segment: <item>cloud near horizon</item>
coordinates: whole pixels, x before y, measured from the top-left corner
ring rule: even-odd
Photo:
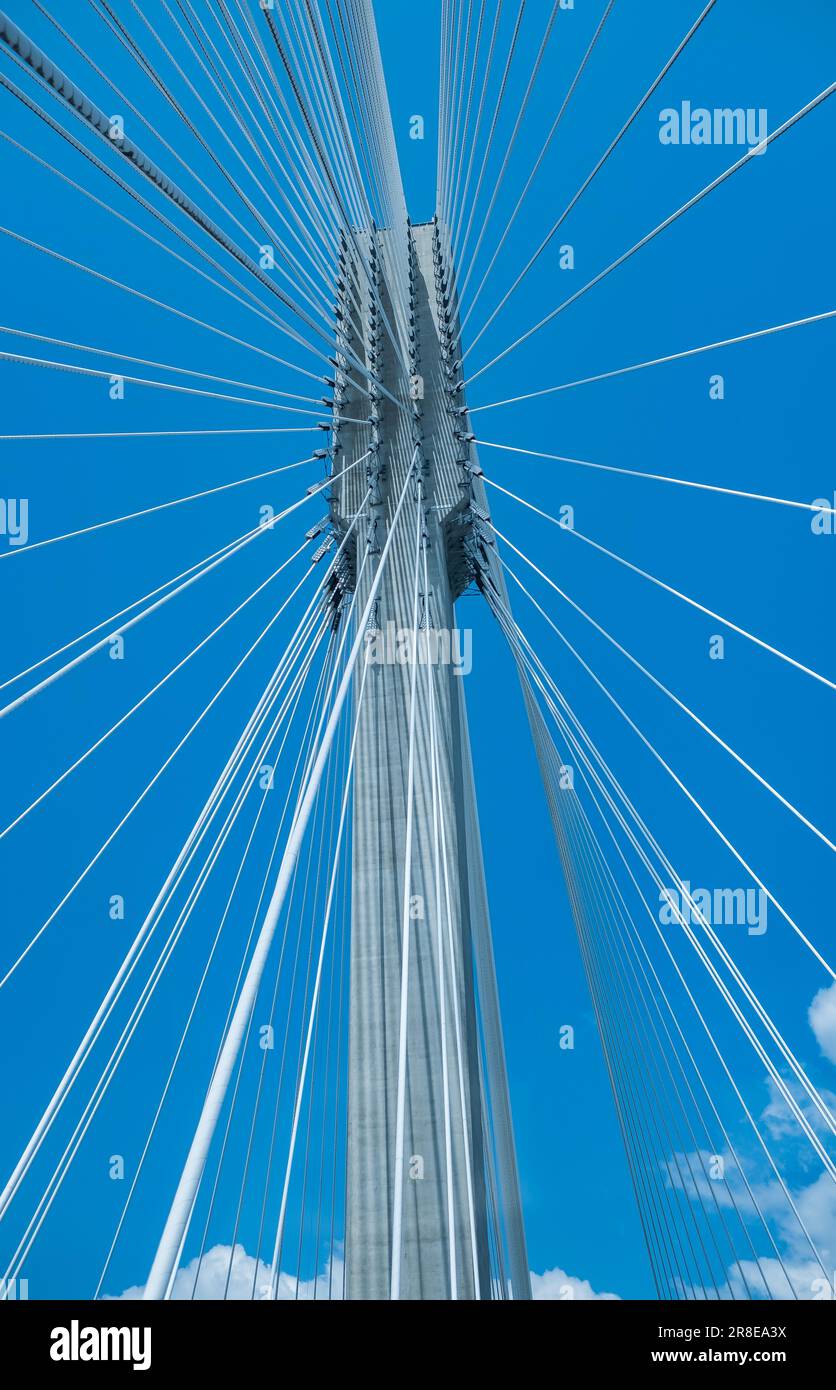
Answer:
[[[196,1258],[176,1272],[172,1293],[172,1301],[187,1301],[193,1298],[197,1301],[268,1301],[270,1288],[270,1267],[263,1261],[248,1255],[243,1246],[237,1243],[233,1253],[228,1245],[218,1245],[205,1252],[200,1261]],[[342,1295],[343,1267],[341,1258],[335,1257],[314,1280],[300,1281],[297,1287],[296,1277],[284,1272],[279,1276],[278,1301],[304,1301],[340,1299]],[[144,1285],[127,1288],[118,1298],[127,1301],[143,1299]]]
[[[836,982],[828,986],[820,989],[814,997],[808,1011],[808,1019],[822,1053],[831,1062],[836,1063]]]
[[[253,1298],[253,1286],[255,1282],[255,1302],[269,1298],[270,1272],[267,1263],[250,1256],[239,1243],[232,1253],[232,1265],[230,1270],[230,1246],[218,1245],[205,1252],[201,1262],[195,1259],[177,1272],[171,1298],[176,1301],[220,1301],[226,1298],[233,1301],[245,1301]],[[531,1272],[532,1292],[535,1301],[618,1300],[617,1294],[595,1292],[589,1281],[571,1276],[556,1266],[539,1274]],[[313,1301],[314,1297],[324,1300],[342,1298],[343,1262],[336,1256],[314,1280],[300,1281],[297,1292],[296,1278],[284,1272],[279,1277],[278,1301]],[[117,1298],[126,1301],[141,1300],[145,1286],[137,1285],[127,1289]]]
[[[620,1301],[620,1296],[613,1293],[595,1291],[588,1280],[569,1275],[559,1268],[547,1269],[542,1275],[531,1271],[532,1294],[534,1301]]]

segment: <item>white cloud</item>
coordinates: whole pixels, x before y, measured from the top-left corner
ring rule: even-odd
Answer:
[[[808,1020],[817,1040],[822,1053],[830,1061],[836,1063],[836,981],[833,984],[818,991],[809,1007]]]
[[[836,1297],[836,1187],[828,1172],[823,1172],[809,1185],[794,1188],[791,1194],[796,1216],[780,1183],[775,1179],[751,1184],[758,1206],[773,1231],[781,1259],[777,1258],[765,1238],[751,1202],[729,1166],[727,1173],[734,1187],[738,1209],[743,1215],[758,1246],[758,1260],[742,1259],[727,1269],[728,1284],[720,1290],[721,1296],[742,1298],[771,1296],[780,1299],[818,1300]],[[783,1134],[783,1120],[771,1101],[764,1114],[774,1121],[773,1133]],[[705,1194],[692,1184],[679,1183],[691,1201],[705,1201]],[[821,1265],[815,1258],[811,1244],[821,1259]],[[833,1098],[825,1092],[827,1102]]]
[[[773,1299],[786,1300],[797,1298],[802,1301],[810,1301],[830,1296],[828,1280],[816,1262],[799,1263],[784,1259],[783,1264],[775,1257],[761,1257],[757,1263],[753,1260],[744,1260],[729,1269],[728,1296],[743,1300],[752,1297],[760,1298],[768,1296]]]
[[[616,1300],[619,1295],[595,1292],[588,1281],[570,1276],[557,1267],[541,1274],[531,1273],[534,1300]],[[242,1245],[235,1245],[227,1299],[240,1301],[251,1299],[255,1275],[256,1300],[267,1298],[270,1282],[269,1265],[247,1254]],[[197,1301],[219,1301],[224,1299],[230,1256],[230,1246],[218,1245],[204,1253],[194,1296]],[[315,1279],[299,1282],[298,1297],[300,1301],[313,1300],[315,1288],[317,1300],[342,1298],[343,1264],[341,1256],[336,1256]],[[199,1261],[195,1259],[177,1272],[172,1293],[173,1300],[191,1300]],[[282,1272],[279,1282],[278,1297],[280,1301],[292,1301],[297,1297],[295,1277]],[[118,1296],[123,1300],[140,1300],[145,1286],[133,1286]]]
[[[814,1182],[792,1195],[801,1220],[829,1272],[836,1269],[836,1186],[827,1172],[822,1172]],[[785,1207],[781,1220],[787,1247],[794,1258],[805,1261],[811,1257],[810,1247],[798,1222],[789,1208]]]
[[[679,1151],[661,1165],[665,1175],[666,1184],[669,1188],[683,1191],[691,1201],[699,1201],[705,1204],[729,1208],[733,1205],[732,1184],[736,1176],[736,1166],[732,1155],[727,1149],[715,1155],[704,1149],[688,1153]]]
[[[579,1300],[584,1301],[601,1300],[618,1300],[620,1296],[610,1293],[598,1293],[594,1291],[589,1281],[571,1276],[557,1267],[540,1274],[531,1272],[532,1293],[535,1301]]]
[[[225,1294],[230,1261],[230,1246],[218,1245],[205,1252],[200,1265],[196,1290],[195,1281],[199,1263],[197,1257],[176,1273],[171,1299],[186,1301],[194,1297],[197,1301],[248,1300],[252,1298],[255,1278],[255,1301],[269,1299],[270,1269],[266,1263],[247,1254],[239,1243],[234,1249],[228,1290]],[[336,1256],[315,1279],[300,1282],[298,1286],[299,1301],[313,1300],[315,1291],[317,1299],[337,1299],[342,1297],[343,1269],[342,1260]],[[292,1301],[298,1296],[295,1276],[282,1272],[279,1279],[278,1296],[279,1301]],[[144,1286],[135,1286],[124,1291],[119,1297],[123,1300],[142,1299]]]
[[[790,1109],[784,1096],[770,1074],[766,1079],[770,1094],[770,1100],[761,1116],[770,1134],[779,1139],[788,1138],[798,1140],[801,1135],[798,1121]],[[801,1085],[792,1078],[784,1078],[784,1083],[810,1126],[819,1133],[826,1134],[831,1133],[829,1124]],[[836,1094],[824,1087],[817,1087],[818,1093],[825,1107],[836,1116]]]

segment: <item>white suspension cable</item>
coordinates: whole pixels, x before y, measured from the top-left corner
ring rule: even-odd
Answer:
[[[410,905],[412,894],[411,876],[412,872],[415,768],[416,706],[418,659],[419,570],[421,557],[421,538],[424,521],[423,510],[423,490],[419,480],[416,505],[415,554],[413,576],[412,646],[409,694],[404,859],[401,922],[401,964],[395,1134],[390,1301],[399,1301],[401,1288],[405,1118],[406,1106],[408,1011],[410,966]]]
[[[356,747],[368,668],[368,663],[364,662],[356,704],[356,710],[341,805],[331,872],[323,919],[316,973],[309,1010],[309,1018],[302,1062],[296,1091],[282,1195],[270,1271],[270,1286],[273,1299],[277,1297],[280,1272],[279,1264],[284,1235],[291,1178],[300,1116],[306,1082],[314,1024],[318,1014],[320,988],[331,919],[345,823],[352,783]]]
[[[317,460],[312,455],[293,464],[285,465],[192,494],[104,521],[92,524],[58,536],[51,537],[0,553],[0,561],[49,546],[108,528],[211,496],[298,468]]]
[[[685,359],[703,353],[773,335],[791,329],[827,320],[836,316],[836,309],[834,309],[710,343],[558,385],[483,405],[470,406],[467,411],[470,415],[565,391],[632,373],[651,367]]]
[[[121,611],[28,668],[0,684],[0,690],[5,688],[101,628],[114,621],[146,599],[167,589],[159,599],[117,628],[120,635],[124,633],[230,558],[295,511],[309,500],[331,485],[334,480],[357,466],[357,459],[339,474],[315,487],[303,498],[198,563]],[[0,720],[29,700],[105,646],[113,635],[112,630],[109,635],[99,640],[0,709]],[[169,589],[168,584],[176,584],[175,588]]]
[[[494,320],[542,253],[550,243],[561,225],[605,164],[633,123],[700,27],[717,0],[708,0],[707,4],[638,104],[560,216],[503,299],[486,322],[470,346],[470,350]]]
[[[833,94],[836,89],[834,81],[789,118],[766,136],[760,144],[751,148],[738,160],[665,219],[530,329],[468,378],[466,383],[470,385],[492,367],[496,365],[589,291],[692,208],[741,168],[761,153]]]
[[[283,903],[351,683],[355,664],[365,636],[365,630],[382,578],[410,481],[408,473],[381,555],[380,561],[334,703],[286,845],[276,884],[226,1036],[219,1061],[207,1091],[202,1111],[145,1289],[144,1297],[148,1300],[166,1298],[172,1284],[190,1219],[196,1190],[239,1050],[249,1014],[259,989],[261,978]]]
[[[690,480],[593,462],[567,456],[563,456],[477,439],[476,443],[483,447],[494,448],[509,452],[566,463],[594,470],[640,478],[651,481],[662,482],[757,501],[782,505],[810,512],[836,515],[836,509],[825,505],[820,507],[814,502],[807,502],[751,492]]]
[[[652,844],[666,868],[673,876],[687,906],[771,1036],[830,1130],[836,1134],[836,1120],[804,1070],[715,933],[702,910],[698,908],[687,887],[675,872],[653,839]],[[761,1059],[765,1064],[795,1117],[827,1170],[836,1182],[836,1168],[803,1114],[699,942],[684,919],[682,924],[691,943]],[[633,722],[600,680],[554,624],[550,624],[576,657],[662,765],[699,809],[698,804],[660,755]],[[754,874],[727,839],[720,837],[754,879]],[[813,952],[829,972],[832,978],[836,977],[816,951]],[[523,642],[530,647],[516,623],[515,628]],[[755,877],[758,886],[768,893],[761,881]],[[625,803],[632,809],[632,804],[625,796]],[[562,702],[565,698],[553,687]],[[806,941],[799,929],[798,934]]]
[[[497,260],[549,149],[567,108],[596,46],[604,26],[613,8],[615,0],[607,0],[606,7],[589,43],[539,153],[531,172],[512,212],[510,218],[506,219],[502,235],[464,316],[455,342],[462,337]]]
[[[829,679],[743,628],[614,552],[575,529],[563,526],[559,520],[485,476],[485,482],[540,516],[558,526],[563,534],[570,534],[668,593],[681,599],[686,603],[761,648],[821,683],[836,691],[836,682]]]

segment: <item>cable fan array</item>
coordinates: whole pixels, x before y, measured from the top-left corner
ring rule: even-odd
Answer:
[[[715,904],[734,906],[730,923],[747,921],[743,906],[755,899],[812,959],[820,1007],[833,996],[833,970],[823,932],[804,925],[769,885],[770,874],[739,849],[727,806],[706,805],[659,747],[652,725],[638,723],[589,655],[590,634],[596,634],[828,851],[836,849],[831,835],[573,596],[574,552],[585,547],[784,665],[802,679],[833,690],[831,677],[578,527],[572,506],[558,511],[538,495],[522,496],[499,469],[526,459],[542,460],[538,479],[561,469],[769,507],[806,517],[812,534],[830,530],[834,510],[826,497],[812,501],[523,446],[526,416],[511,416],[518,425],[513,444],[483,438],[479,414],[542,401],[546,405],[560,394],[806,328],[834,318],[831,308],[571,380],[494,399],[486,377],[811,114],[834,93],[832,82],[536,322],[479,363],[479,345],[488,334],[502,342],[501,325],[522,300],[531,274],[687,50],[708,41],[711,24],[722,24],[713,2],[696,14],[654,79],[527,260],[510,235],[515,223],[522,243],[526,200],[582,84],[590,81],[615,5],[606,3],[584,46],[527,177],[513,166],[548,48],[566,23],[560,3],[550,6],[539,38],[521,44],[526,6],[449,4],[442,48],[438,211],[451,264],[457,267],[457,332],[454,342],[463,428],[483,452],[488,498],[539,520],[548,560],[537,563],[513,523],[489,518],[493,551],[477,582],[510,646],[521,683],[658,1298],[832,1298],[833,1233],[824,1209],[831,1210],[833,1173],[834,1099],[775,1021],[775,1010],[747,979],[748,968],[735,944],[724,939]],[[711,891],[695,888],[676,867],[639,808],[643,797],[620,781],[560,673],[574,661],[736,865],[742,883],[755,886]],[[508,133],[499,136],[515,62],[522,99],[506,113]],[[487,293],[497,279],[496,265],[511,283],[489,310]],[[499,196],[510,169],[520,191],[507,190],[504,206]],[[494,224],[495,247],[490,255],[483,248],[488,230]],[[535,358],[528,377],[542,375],[542,357]],[[787,1150],[788,1134],[807,1148]]]
[[[410,963],[416,705],[430,711],[430,837],[441,1000],[456,998],[460,971],[451,925],[452,853],[440,792],[438,676],[418,663],[419,633],[434,623],[420,447],[392,480],[392,523],[384,538],[372,526],[374,446],[346,455],[340,440],[377,425],[382,407],[416,420],[411,230],[373,0],[224,0],[86,1],[72,17],[33,0],[0,17],[0,79],[6,184],[22,190],[0,231],[9,257],[4,454],[14,469],[0,543],[14,669],[0,680],[7,781],[0,836],[10,867],[0,993],[16,1048],[0,1207],[3,1295],[50,1278],[70,1243],[79,1259],[60,1273],[63,1296],[312,1300],[345,1298],[354,793],[366,661],[394,539],[409,549],[413,644],[402,743],[409,784],[399,940],[405,993]],[[672,658],[653,660],[642,629],[602,617],[604,594],[648,592],[672,629],[683,612],[746,653],[743,678],[829,700],[836,681],[796,638],[742,618],[700,576],[688,583],[593,522],[578,523],[556,504],[553,477],[650,495],[660,509],[719,507],[833,530],[836,507],[748,474],[637,466],[557,452],[554,407],[578,393],[638,388],[673,366],[825,339],[836,310],[808,304],[768,322],[587,372],[551,368],[555,333],[697,217],[723,219],[723,197],[831,115],[832,82],[771,123],[767,134],[646,229],[544,314],[535,277],[552,269],[559,236],[602,191],[690,57],[716,39],[726,6],[698,5],[649,81],[628,71],[631,101],[606,119],[617,128],[566,201],[549,199],[542,235],[533,210],[576,132],[572,113],[620,59],[617,0],[581,17],[560,1],[441,0],[435,207],[444,386],[469,487],[469,607],[478,643],[489,628],[523,696],[509,711],[472,677],[491,722],[528,724],[574,923],[655,1291],[660,1299],[832,1298],[835,1100],[798,1024],[831,1008],[836,984],[823,914],[799,903],[751,829],[767,814],[807,840],[824,903],[835,842],[807,789],[699,704]],[[470,1277],[479,1297],[510,1298],[511,1228],[488,1063],[503,1047],[480,1018],[476,1049],[486,1152],[455,1172],[449,1116],[465,1112],[465,1042],[459,1018],[442,1039],[447,1124],[442,1242],[451,1299],[463,1280],[454,1233],[457,1182],[468,1191]],[[390,1294],[400,1297],[410,1058],[401,1007]],[[373,304],[387,370],[344,328]],[[742,887],[699,890],[681,846],[690,836],[691,862]],[[485,411],[515,422],[511,443],[481,437]],[[474,1192],[485,1208],[487,1279],[478,1264]],[[773,970],[753,953],[768,909]],[[349,518],[334,503],[350,482],[362,501]],[[729,767],[704,791],[700,759]],[[541,931],[559,930],[561,908],[544,903]],[[738,815],[725,776],[752,798]],[[717,902],[743,930],[735,937],[718,921]]]

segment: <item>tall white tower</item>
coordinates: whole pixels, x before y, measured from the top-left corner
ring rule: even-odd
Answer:
[[[466,1299],[494,1297],[488,1265],[492,1218],[501,1243],[498,1265],[504,1272],[503,1296],[530,1297],[465,706],[468,639],[456,630],[455,602],[491,561],[484,494],[466,426],[453,349],[455,314],[438,228],[430,224],[406,228],[406,257],[395,230],[363,236],[341,258],[335,415],[369,423],[341,425],[335,437],[336,473],[356,458],[364,461],[336,483],[332,505],[338,530],[365,507],[369,529],[356,527],[350,565],[361,614],[400,498],[407,487],[407,506],[395,530],[367,637],[369,659],[355,677],[359,719],[354,795],[346,1255],[349,1298]],[[358,383],[349,356],[364,361],[385,390]],[[417,665],[407,659],[417,617]]]

